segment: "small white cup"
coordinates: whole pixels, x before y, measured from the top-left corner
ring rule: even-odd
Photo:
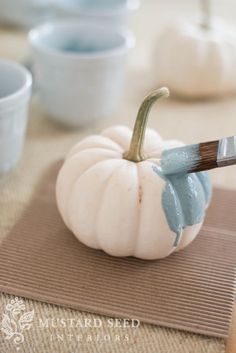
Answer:
[[[103,23],[109,24],[113,26],[122,26],[127,25],[129,19],[133,12],[139,8],[140,2],[139,0],[54,0],[54,4],[58,6],[62,10],[62,14],[80,19],[95,21],[99,21]]]
[[[11,24],[28,28],[52,19],[55,15],[55,9],[53,8],[54,0],[0,0],[0,19],[6,22]]]
[[[127,55],[131,47],[133,47],[135,42],[133,35],[129,32],[119,29],[115,29],[99,24],[88,22],[57,22],[49,24],[45,24],[34,29],[29,34],[29,40],[31,45],[33,60],[33,68],[35,75],[40,101],[44,110],[54,119],[70,127],[78,127],[94,121],[100,118],[110,116],[116,109],[119,104],[124,84]]]
[[[31,94],[32,78],[30,73],[22,66],[11,61],[0,60],[0,175],[4,174],[14,167],[19,160],[21,155],[24,142],[27,123],[28,109],[28,105]]]

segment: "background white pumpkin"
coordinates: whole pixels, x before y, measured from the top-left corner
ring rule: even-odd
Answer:
[[[172,93],[188,98],[204,98],[221,96],[236,93],[236,28],[216,19],[210,17],[209,0],[202,0],[203,10],[203,17],[202,21],[193,21],[179,22],[172,24],[165,29],[161,35],[157,43],[154,55],[154,63],[156,75],[156,83],[162,85],[168,85]]]
[[[117,126],[107,129],[100,135],[89,136],[74,146],[67,156],[63,166],[59,173],[56,186],[56,192],[58,208],[66,225],[82,243],[92,248],[102,249],[109,254],[116,256],[133,256],[144,259],[155,259],[162,258],[188,245],[196,236],[201,228],[202,222],[189,226],[182,230],[177,244],[175,244],[176,234],[169,228],[162,204],[162,195],[166,182],[153,171],[153,165],[159,165],[162,150],[184,145],[176,140],[164,141],[156,131],[146,128],[147,115],[150,107],[157,98],[168,93],[167,89],[162,89],[147,97],[140,109],[134,130],[133,137],[131,143],[132,131],[126,126]],[[193,203],[189,206],[194,208],[194,203],[198,202],[195,189]],[[146,129],[144,148],[145,159],[143,156],[142,145]],[[140,137],[140,131],[144,135],[140,138],[136,139],[136,133]],[[197,180],[197,186],[200,190],[202,186]],[[139,116],[146,116],[146,119],[139,120]]]

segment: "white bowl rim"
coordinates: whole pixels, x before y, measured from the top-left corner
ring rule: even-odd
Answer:
[[[20,72],[22,73],[25,78],[23,85],[18,89],[14,92],[10,94],[3,97],[0,97],[0,111],[2,111],[8,108],[10,102],[19,99],[26,92],[31,89],[32,83],[32,76],[31,74],[25,67],[18,63],[12,60],[2,59],[0,59],[0,64],[7,65],[16,69]]]
[[[78,21],[58,20],[42,24],[30,30],[28,35],[28,39],[32,48],[36,49],[46,55],[64,58],[75,60],[81,59],[82,60],[91,60],[96,59],[116,56],[125,52],[135,46],[136,42],[135,38],[132,32],[124,28],[112,28],[108,25],[101,24],[100,22],[88,21]],[[57,49],[51,48],[47,46],[40,43],[37,38],[45,32],[57,28],[70,27],[79,28],[82,26],[87,26],[91,29],[92,28],[99,28],[104,30],[112,31],[117,34],[124,38],[124,44],[118,46],[113,48],[98,51],[90,53],[82,53],[64,52]]]
[[[126,0],[124,4],[118,4],[115,6],[108,8],[102,7],[104,8],[99,9],[92,6],[74,6],[65,1],[65,2],[62,1],[56,2],[55,7],[56,5],[59,9],[71,12],[72,10],[76,15],[80,14],[81,15],[87,15],[108,16],[121,15],[127,12],[131,12],[137,10],[140,6],[140,0]]]

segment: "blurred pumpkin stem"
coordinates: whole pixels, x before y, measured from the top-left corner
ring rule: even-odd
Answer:
[[[129,150],[124,154],[124,158],[131,161],[135,162],[139,162],[145,159],[143,152],[143,147],[148,118],[150,110],[153,104],[160,98],[169,96],[169,91],[167,87],[163,87],[159,89],[151,92],[144,100],[140,107],[136,120],[134,127],[133,133]]]
[[[211,22],[211,11],[210,0],[199,0],[201,1],[202,13],[202,19],[201,26],[204,30],[208,30],[210,28]]]

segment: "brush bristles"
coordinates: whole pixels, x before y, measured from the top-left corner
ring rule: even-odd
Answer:
[[[199,160],[192,163],[191,162],[192,165],[191,172],[196,172],[208,170],[212,169],[217,168],[217,157],[219,141],[217,140],[218,141],[214,141],[202,143],[199,144]]]
[[[213,169],[218,167],[217,160],[218,149],[219,141],[212,141],[203,143],[190,145],[185,146],[163,151],[162,155],[161,166],[164,174],[166,175],[197,172]]]

